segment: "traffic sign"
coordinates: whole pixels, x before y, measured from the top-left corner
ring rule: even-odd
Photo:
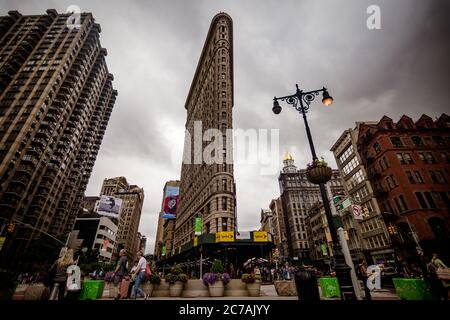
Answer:
[[[363,219],[362,214],[362,212],[363,214],[362,209],[360,205],[353,204],[355,205],[352,205],[352,209],[355,219],[360,220],[362,220]]]

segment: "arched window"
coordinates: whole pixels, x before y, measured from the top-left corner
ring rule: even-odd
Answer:
[[[448,241],[449,239],[449,232],[444,220],[440,218],[436,217],[433,217],[428,220],[428,223],[433,233],[436,240],[441,241]]]

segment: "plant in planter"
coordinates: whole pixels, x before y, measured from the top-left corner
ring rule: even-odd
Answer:
[[[153,292],[155,288],[155,286],[157,286],[161,283],[161,279],[157,274],[157,273],[152,270],[152,274],[148,277],[146,282],[144,283],[143,288],[144,292],[150,297],[151,297]]]
[[[321,159],[317,159],[307,165],[306,175],[308,180],[309,181],[314,184],[319,184],[328,182],[331,178],[332,174],[332,169],[329,167],[327,161],[326,163],[322,156]]]
[[[219,297],[223,296],[224,292],[224,286],[229,283],[231,278],[227,273],[223,273],[224,269],[221,261],[216,259],[213,263],[210,273],[206,273],[203,277],[203,283],[208,286],[209,292],[211,297]]]
[[[260,296],[261,278],[261,276],[259,275],[245,273],[245,274],[242,275],[242,280],[245,284],[246,282],[248,293],[249,291],[249,296]]]
[[[166,280],[170,285],[169,292],[170,290],[170,296],[173,297],[179,297],[181,294],[185,283],[187,282],[188,278],[186,274],[182,273],[182,270],[176,264],[172,269],[171,267],[170,273],[166,275]]]

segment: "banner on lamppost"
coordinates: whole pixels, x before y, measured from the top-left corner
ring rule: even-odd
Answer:
[[[193,246],[195,247],[198,246],[198,237],[194,237],[194,242]]]
[[[195,220],[195,235],[198,236],[202,234],[202,218],[200,217],[196,217]]]
[[[321,248],[323,256],[328,256],[327,245],[325,244],[321,244]]]
[[[175,219],[177,214],[178,205],[179,197],[179,187],[169,186],[167,187],[166,188],[165,195],[163,207],[163,213],[162,218],[167,219]]]
[[[161,250],[161,255],[164,256],[166,255],[166,246],[164,245]]]
[[[122,199],[109,196],[101,195],[100,198],[98,205],[97,212],[100,215],[107,216],[113,218],[117,218],[118,220],[121,210],[121,208],[123,200]]]

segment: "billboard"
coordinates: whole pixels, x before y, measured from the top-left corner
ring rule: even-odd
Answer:
[[[120,213],[123,200],[119,198],[115,198],[110,196],[101,195],[100,198],[97,210],[97,213],[101,215],[107,216],[113,218],[119,218]]]
[[[221,232],[217,232],[216,235],[216,243],[221,242],[234,242],[235,240],[234,236],[234,232],[232,231],[223,231]]]
[[[196,217],[195,220],[195,235],[198,236],[202,234],[202,218],[200,217]]]
[[[163,213],[162,218],[167,219],[175,219],[176,217],[178,205],[179,197],[179,187],[169,186],[167,188],[166,186],[165,196],[163,206]]]
[[[269,241],[268,236],[268,232],[264,231],[256,231],[254,232],[253,233],[253,238],[254,242],[267,242]]]

